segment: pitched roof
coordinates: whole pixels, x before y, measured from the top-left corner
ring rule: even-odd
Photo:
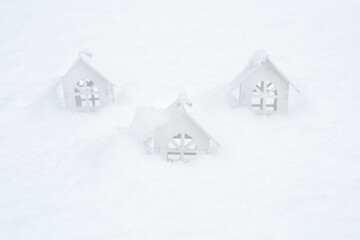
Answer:
[[[165,109],[169,110],[174,109],[182,105],[190,107],[192,107],[192,102],[189,98],[186,93],[182,92],[183,93],[179,93],[177,99]]]
[[[237,87],[252,76],[254,74],[255,74],[258,69],[260,69],[263,64],[267,62],[272,66],[277,73],[297,91],[299,91],[295,86],[278,68],[269,58],[269,55],[263,50],[258,50],[250,59],[247,65],[241,73],[234,79],[230,85],[231,90]]]
[[[185,105],[181,105],[176,109],[168,109],[164,111],[169,112],[172,116],[166,123],[158,127],[155,131],[155,132],[159,130],[163,127],[171,122],[177,118],[184,115],[190,119],[208,138],[212,139],[211,135],[203,128],[201,124],[194,119],[189,113],[190,109]]]
[[[117,78],[114,74],[113,75],[111,70],[107,68],[105,64],[98,60],[93,58],[91,53],[85,50],[79,52],[79,55],[77,59],[63,77],[66,77],[76,65],[80,63],[84,64],[99,75],[106,81],[112,85],[115,86],[117,85],[113,83],[113,79],[117,79]],[[111,76],[113,77],[111,79],[110,75]]]
[[[139,107],[136,111],[132,122],[130,126],[131,132],[135,134],[140,141],[145,142],[154,137],[157,131],[177,118],[184,115],[190,119],[199,129],[215,143],[218,144],[204,128],[193,118],[189,112],[190,110],[190,106],[186,104],[176,104],[182,101],[178,99],[167,108],[163,109]]]

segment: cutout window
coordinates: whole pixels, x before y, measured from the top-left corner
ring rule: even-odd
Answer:
[[[278,92],[273,83],[269,81],[262,81],[257,84],[255,88],[252,92],[252,96],[251,103],[252,110],[256,111],[273,112],[277,111],[278,97]]]
[[[75,99],[75,103],[77,108],[90,108],[100,106],[100,99],[99,90],[97,86],[95,86],[94,82],[89,79],[82,79],[77,82],[77,83],[74,89]]]
[[[168,161],[181,161],[179,160],[186,162],[190,161],[196,158],[196,153],[197,147],[192,137],[185,133],[179,133],[171,139],[168,145],[168,149],[167,156]]]

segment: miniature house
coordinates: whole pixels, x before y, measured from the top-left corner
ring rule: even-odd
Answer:
[[[234,80],[231,85],[231,90],[237,89],[239,93],[237,93],[239,105],[249,107],[253,112],[270,114],[275,113],[286,113],[288,109],[289,89],[289,85],[293,86],[295,90],[299,91],[274,64],[269,58],[268,54],[264,51],[258,51],[253,56],[245,68]]]
[[[196,158],[197,155],[203,154],[207,154],[209,150],[210,142],[213,141],[210,135],[202,128],[200,124],[193,119],[189,112],[189,108],[193,105],[188,100],[185,95],[178,97],[178,99],[164,110],[149,108],[138,108],[131,126],[132,131],[138,136],[149,152],[150,151],[155,152],[169,161],[190,161]]]
[[[90,112],[95,111],[100,108],[115,102],[115,86],[101,73],[93,65],[92,56],[89,52],[83,51],[79,53],[79,57],[64,76],[60,80],[58,85],[59,95],[65,108],[82,112]]]

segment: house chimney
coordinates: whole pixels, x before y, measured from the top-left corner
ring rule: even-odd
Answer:
[[[84,49],[79,52],[79,56],[80,58],[85,55],[86,56],[90,58],[92,58],[93,54],[87,49]]]
[[[185,104],[189,106],[190,107],[192,107],[192,103],[188,96],[185,92],[182,92],[178,94],[178,96],[177,101],[176,99],[178,105],[185,105]]]

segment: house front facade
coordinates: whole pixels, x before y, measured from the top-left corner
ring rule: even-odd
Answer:
[[[91,112],[110,104],[115,102],[114,95],[114,85],[101,74],[82,57],[84,56],[79,56],[79,57],[62,79],[60,84],[63,95],[64,106],[68,109],[83,112]]]
[[[208,153],[211,138],[185,111],[176,116],[163,126],[157,129],[155,133],[154,141],[154,145],[155,151],[162,157],[170,161],[190,161],[194,159],[199,155]]]
[[[257,113],[264,114],[287,113],[288,109],[289,95],[289,89],[291,84],[297,91],[295,87],[275,65],[269,58],[267,54],[263,51],[254,54],[248,65],[232,83],[232,88],[238,88],[238,100],[239,106],[243,106],[248,108]]]

